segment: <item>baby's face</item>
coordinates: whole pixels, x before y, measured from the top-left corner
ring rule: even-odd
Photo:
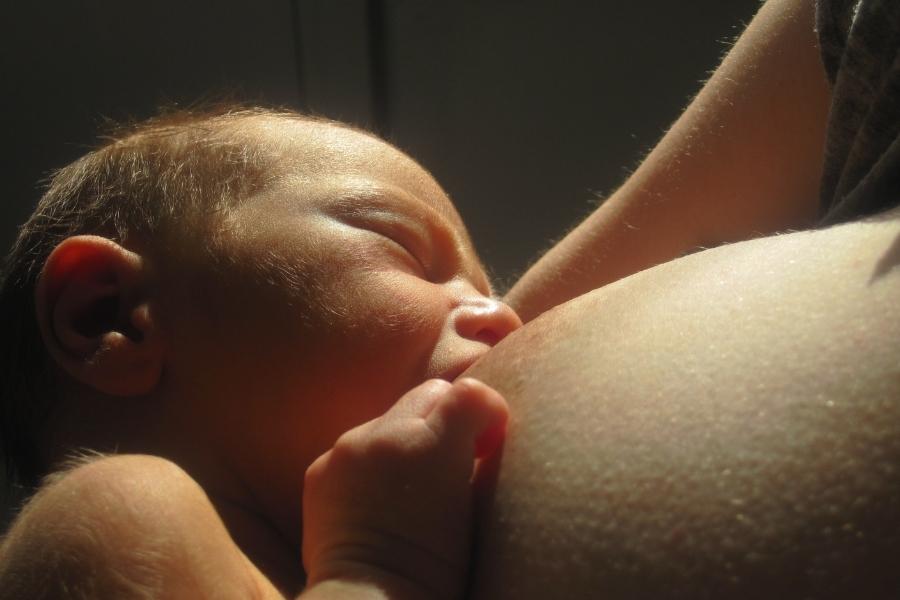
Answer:
[[[215,439],[205,441],[221,449],[222,458],[274,513],[295,513],[305,466],[330,447],[340,433],[381,414],[407,390],[429,377],[453,379],[521,323],[511,308],[492,298],[488,281],[461,220],[449,199],[428,173],[403,154],[368,136],[322,124],[283,125],[265,135],[278,136],[290,158],[281,179],[259,196],[247,200],[230,219],[227,245],[234,261],[220,275],[203,277],[201,306],[171,327],[181,332],[171,372],[198,411],[196,416]]]

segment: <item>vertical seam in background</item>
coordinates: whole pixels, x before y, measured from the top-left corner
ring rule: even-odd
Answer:
[[[387,63],[388,57],[388,42],[386,12],[386,0],[366,0],[366,20],[368,32],[368,47],[373,125],[376,132],[382,137],[386,139],[390,136],[389,97],[389,76]]]
[[[309,112],[308,100],[305,90],[304,82],[303,51],[303,39],[299,4],[300,0],[288,0],[290,5],[292,35],[294,52],[295,74],[297,93],[297,107],[301,112]]]

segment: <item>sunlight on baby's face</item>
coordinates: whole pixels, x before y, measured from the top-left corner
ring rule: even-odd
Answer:
[[[373,137],[327,124],[288,124],[265,135],[278,135],[286,160],[285,173],[263,193],[244,202],[230,220],[228,244],[235,266],[209,285],[205,296],[212,299],[214,319],[191,340],[196,346],[191,374],[208,374],[193,397],[212,399],[208,417],[220,431],[224,454],[261,495],[280,505],[276,495],[295,497],[306,466],[331,446],[339,434],[385,412],[406,390],[431,377],[453,379],[521,323],[511,309],[491,297],[489,283],[460,218],[448,197],[428,173],[405,155]]]

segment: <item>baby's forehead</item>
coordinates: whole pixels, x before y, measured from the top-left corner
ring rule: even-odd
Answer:
[[[258,128],[261,142],[266,144],[274,156],[273,167],[279,171],[271,185],[249,202],[243,203],[239,212],[248,218],[240,220],[242,227],[256,228],[272,222],[280,222],[284,214],[321,214],[349,216],[356,212],[361,216],[379,213],[390,219],[399,218],[419,229],[432,232],[434,239],[447,240],[443,246],[464,257],[465,269],[471,277],[488,289],[489,284],[466,227],[447,194],[426,170],[405,154],[374,136],[332,123],[315,121],[282,123],[269,121]]]
[[[314,187],[334,193],[363,196],[368,188],[371,196],[399,195],[428,205],[457,227],[465,232],[464,224],[448,196],[427,170],[401,151],[372,135],[346,126],[325,121],[309,120],[288,121],[268,120],[259,124],[258,132],[276,154],[278,167],[285,179],[304,180]]]

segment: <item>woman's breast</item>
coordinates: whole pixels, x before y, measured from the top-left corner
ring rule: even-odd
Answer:
[[[705,251],[643,272],[567,303],[507,338],[467,373],[497,387],[509,400],[513,414],[494,489],[481,499],[473,597],[486,599],[726,597],[879,595],[900,590],[893,562],[900,543],[900,221],[896,213],[890,218],[756,240]]]

